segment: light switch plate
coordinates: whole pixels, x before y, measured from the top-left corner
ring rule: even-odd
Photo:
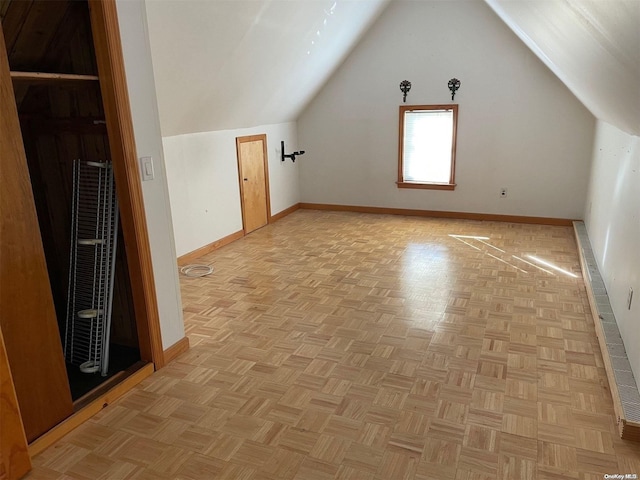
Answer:
[[[154,180],[154,172],[153,161],[152,157],[142,157],[138,160],[140,160],[140,164],[142,181]]]

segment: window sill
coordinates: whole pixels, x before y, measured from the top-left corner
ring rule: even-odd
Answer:
[[[398,188],[421,189],[444,190],[455,190],[456,184],[425,183],[401,182],[396,182]]]

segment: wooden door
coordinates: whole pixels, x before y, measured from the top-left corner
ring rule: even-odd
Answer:
[[[70,415],[73,409],[53,300],[20,128],[2,29],[0,25],[0,326],[5,342],[6,350],[27,439],[31,441]]]
[[[244,233],[247,234],[266,225],[270,218],[270,201],[268,181],[268,168],[267,157],[266,134],[241,137],[236,138],[240,181],[240,186]]]

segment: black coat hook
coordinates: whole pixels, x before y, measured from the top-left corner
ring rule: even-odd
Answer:
[[[302,155],[306,152],[303,150],[297,151],[290,154],[285,154],[284,151],[285,153],[284,141],[281,141],[281,161],[284,162],[286,158],[290,158],[293,162],[295,162],[296,156]]]

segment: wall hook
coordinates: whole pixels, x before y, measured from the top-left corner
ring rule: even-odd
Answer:
[[[290,154],[285,154],[284,151],[285,153],[284,141],[281,141],[281,161],[284,162],[286,158],[290,158],[294,163],[297,155],[298,156],[305,154],[304,153],[306,152],[303,150],[297,151]]]
[[[411,88],[411,84],[412,83],[407,80],[403,80],[400,84],[400,90],[402,91],[403,95],[403,102],[407,103],[406,102],[407,94],[410,90]]]
[[[461,82],[455,77],[448,81],[448,87],[452,94],[451,100],[453,101],[455,96],[456,91],[460,88]]]

